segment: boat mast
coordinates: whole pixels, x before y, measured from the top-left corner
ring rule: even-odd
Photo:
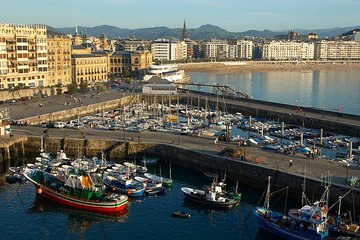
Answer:
[[[267,190],[264,203],[264,207],[267,211],[269,209],[270,199],[270,188],[271,176],[268,176],[268,183]]]

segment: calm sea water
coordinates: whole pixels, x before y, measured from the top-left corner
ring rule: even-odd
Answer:
[[[337,111],[339,106],[342,112],[358,115],[360,115],[360,69],[343,71],[336,70],[323,70],[292,72],[261,72],[247,73],[225,74],[217,74],[193,72],[189,73],[192,81],[198,83],[220,83],[232,86],[247,94],[255,99],[301,106],[323,109],[330,111]],[[207,91],[213,91],[209,88],[203,87],[202,90]]]
[[[97,239],[205,239],[272,239],[268,234],[258,230],[255,217],[249,214],[251,210],[257,203],[263,192],[239,185],[243,198],[239,207],[226,211],[210,210],[198,205],[184,200],[180,187],[186,186],[200,188],[211,183],[200,173],[177,167],[172,167],[172,174],[174,181],[173,188],[166,191],[165,195],[154,197],[148,197],[138,200],[131,200],[127,214],[117,218],[109,217],[72,209],[58,205],[36,197],[34,186],[30,182],[22,185],[12,184],[5,188],[0,188],[0,233],[0,239]],[[192,217],[188,219],[171,218],[171,213],[178,210],[188,211]],[[162,174],[167,171],[166,166],[162,166]],[[159,171],[158,167],[154,167],[151,172]],[[229,188],[234,187],[230,181]]]

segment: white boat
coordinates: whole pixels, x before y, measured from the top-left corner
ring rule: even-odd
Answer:
[[[146,81],[150,80],[153,76],[156,76],[167,80],[174,83],[178,83],[185,82],[189,80],[189,77],[184,74],[186,73],[182,70],[179,70],[177,65],[170,64],[168,65],[152,65],[148,66],[147,70],[147,74],[144,76],[143,80]]]
[[[145,177],[150,179],[151,180],[156,180],[154,181],[163,183],[164,186],[170,187],[172,184],[172,179],[170,179],[158,176],[153,174],[147,173],[144,174]]]

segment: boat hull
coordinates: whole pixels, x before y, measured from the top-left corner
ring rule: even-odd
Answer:
[[[28,175],[24,173],[25,178],[32,182],[35,186],[37,195],[41,196],[59,204],[74,208],[90,211],[101,213],[110,213],[119,212],[124,210],[128,203],[128,199],[126,196],[122,196],[121,199],[117,199],[106,201],[102,201],[90,200],[79,198],[66,194],[62,192],[59,192],[36,181]]]
[[[264,216],[261,212],[265,210],[262,208],[254,208],[253,212],[257,218],[258,222],[258,226],[262,229],[268,232],[273,235],[275,235],[283,239],[305,240],[320,240],[327,239],[327,234],[321,235],[322,234],[317,234],[314,230],[310,230],[304,231],[300,226],[298,230],[276,224],[276,220],[264,217]]]
[[[131,197],[139,197],[144,195],[145,189],[145,188],[140,189],[128,188],[121,188],[109,185],[106,184],[109,190],[113,192],[119,193],[127,195]]]
[[[230,208],[234,207],[234,203],[230,201],[228,202],[222,202],[208,201],[205,197],[205,195],[195,195],[187,192],[182,189],[183,194],[184,192],[185,199],[187,199],[200,204],[215,208],[228,209],[232,209]]]
[[[97,212],[114,212],[123,211],[127,205],[128,201],[127,200],[116,202],[118,201],[108,202],[86,201],[81,199],[59,193],[45,186],[41,185],[35,185],[37,194],[48,199],[60,204],[70,207],[85,210]]]

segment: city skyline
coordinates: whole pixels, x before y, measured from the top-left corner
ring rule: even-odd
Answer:
[[[102,25],[109,25],[132,29],[165,26],[171,28],[180,28],[185,18],[188,29],[195,28],[205,24],[212,24],[233,32],[239,32],[253,29],[258,30],[270,29],[274,31],[294,29],[313,29],[355,26],[359,25],[360,19],[357,12],[360,8],[360,2],[356,0],[347,0],[343,1],[329,0],[325,4],[308,0],[300,0],[295,3],[285,0],[269,0],[265,2],[258,0],[248,2],[232,0],[225,2],[216,2],[209,0],[200,0],[195,2],[188,0],[155,0],[150,3],[143,0],[135,2],[128,0],[105,0],[101,1],[89,0],[79,0],[75,1],[63,0],[60,5],[56,0],[34,0],[30,2],[23,0],[14,0],[1,3],[4,9],[16,9],[16,14],[12,11],[5,11],[2,15],[1,22],[18,23],[45,24],[57,28],[61,27],[82,26],[88,27]],[[346,13],[337,9],[347,8]]]

